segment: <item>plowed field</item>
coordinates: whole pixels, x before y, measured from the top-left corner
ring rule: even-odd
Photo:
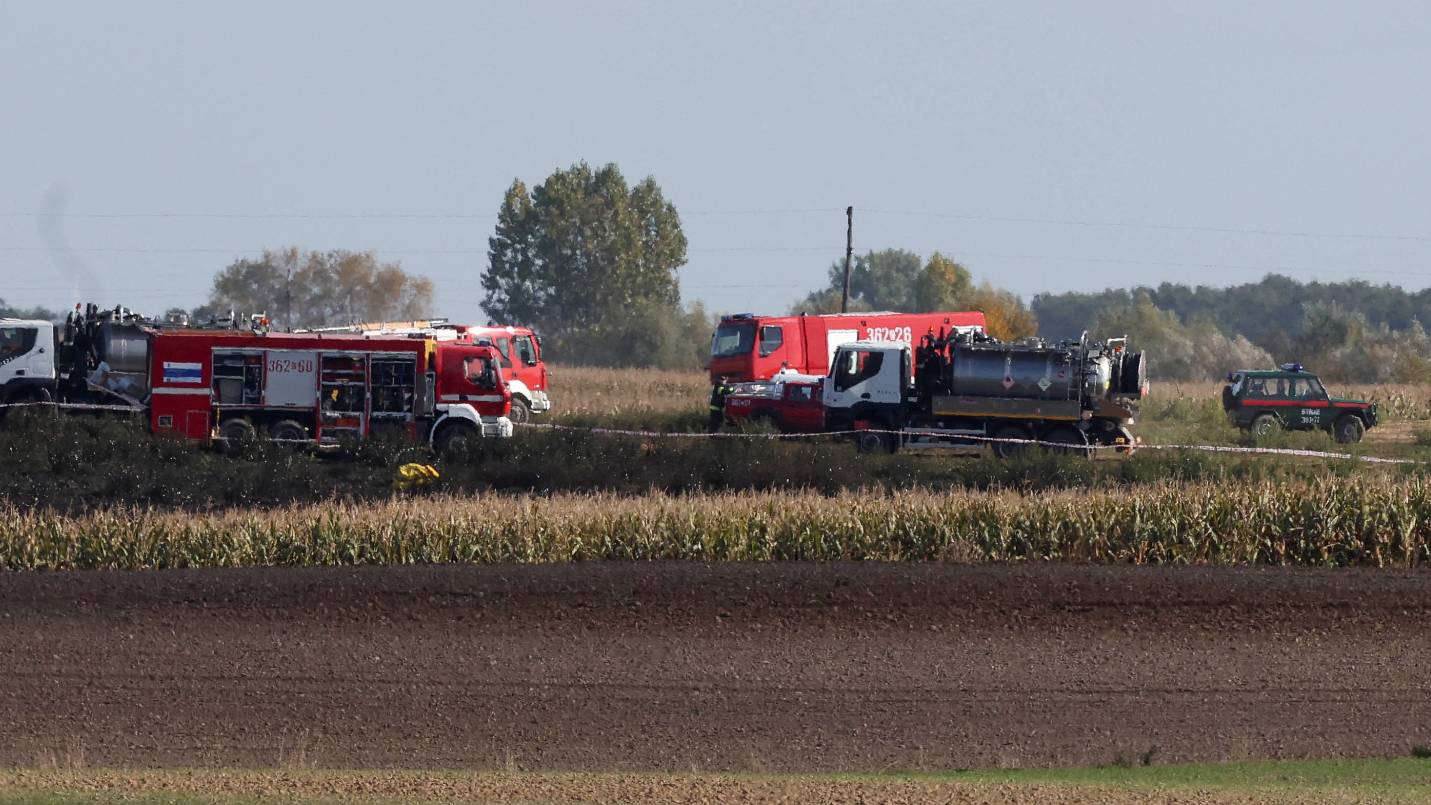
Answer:
[[[1259,758],[1405,755],[1413,744],[1431,744],[1431,573],[1410,571],[895,564],[603,564],[585,565],[0,574],[0,766],[279,766],[624,770],[865,771],[1103,764],[1153,751],[1157,762]]]

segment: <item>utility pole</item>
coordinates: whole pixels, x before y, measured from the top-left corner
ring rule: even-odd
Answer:
[[[292,310],[291,306],[292,298],[292,291],[291,287],[293,268],[291,264],[287,268],[285,288],[285,327],[290,333],[293,329],[292,324]]]
[[[847,245],[845,257],[843,291],[842,296],[841,313],[848,313],[848,306],[852,265],[852,230],[853,206],[848,206],[846,211],[847,217]]]

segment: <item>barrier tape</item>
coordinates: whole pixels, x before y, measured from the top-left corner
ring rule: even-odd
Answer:
[[[516,427],[584,432],[650,438],[732,438],[780,440],[815,439],[870,433],[895,435],[931,436],[987,444],[1002,443],[1048,447],[1073,451],[1111,450],[1128,452],[1142,450],[1191,450],[1195,451],[1275,455],[1343,459],[1386,464],[1423,464],[1422,460],[1357,455],[1348,453],[1288,448],[1274,448],[1213,445],[1158,444],[1139,442],[1132,445],[1106,444],[1071,445],[1066,443],[1032,439],[1001,438],[967,434],[955,434],[934,430],[896,430],[874,429],[831,431],[812,433],[753,433],[723,432],[709,433],[646,431],[536,423],[514,423]]]
[[[564,425],[545,423],[512,423],[517,428],[540,429],[650,438],[717,439],[755,439],[788,441],[821,439],[871,433],[886,435],[931,436],[985,444],[1003,443],[1047,447],[1072,451],[1089,451],[1110,450],[1130,452],[1140,450],[1185,450],[1218,453],[1273,455],[1352,460],[1368,463],[1400,465],[1425,464],[1423,460],[1360,455],[1338,452],[1288,448],[1249,447],[1229,445],[1163,444],[1138,442],[1132,445],[1102,444],[1074,445],[1043,440],[990,437],[970,434],[955,434],[934,430],[899,430],[873,429],[830,431],[810,433],[678,432],[638,430]],[[124,412],[143,412],[143,407],[77,403],[23,402],[0,404],[0,409],[43,406],[71,410],[104,410]],[[314,443],[310,440],[264,439],[272,443]],[[226,440],[223,436],[214,440]]]

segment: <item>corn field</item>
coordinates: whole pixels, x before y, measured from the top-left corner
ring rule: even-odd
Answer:
[[[609,495],[570,495],[549,497],[405,498],[360,506],[345,503],[198,514],[136,507],[72,515],[0,508],[0,566],[9,569],[96,569],[633,560],[761,561],[776,560],[1011,561],[1078,561],[1145,564],[1251,564],[1341,566],[1416,566],[1431,561],[1431,480],[1364,476],[1288,483],[1259,482],[1237,487],[1214,483],[1159,484],[1105,491],[1024,494],[1009,492],[852,491],[829,497],[810,492],[624,497]]]

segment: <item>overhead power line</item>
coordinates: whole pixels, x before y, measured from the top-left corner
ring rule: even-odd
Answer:
[[[1036,225],[1105,228],[1317,239],[1338,239],[1431,242],[1431,235],[1403,233],[1327,232],[1265,227],[1212,226],[1161,222],[1046,217],[881,208],[861,208],[862,213],[874,215]],[[0,218],[61,219],[202,219],[225,220],[495,220],[497,213],[443,212],[362,212],[354,213],[289,211],[277,212],[196,212],[190,211],[78,212],[13,211],[0,213]],[[825,214],[836,215],[844,213],[843,207],[679,210],[681,217]]]
[[[862,208],[862,212],[867,214],[904,216],[991,222],[1107,228],[1145,229],[1151,230],[1324,239],[1351,239],[1431,242],[1431,235],[1366,233],[1332,233],[1253,227],[1224,227],[1146,222],[1028,217]]]
[[[959,253],[960,260],[1004,260],[1037,261],[1051,264],[1066,263],[1100,264],[1243,272],[1260,276],[1271,273],[1336,275],[1374,275],[1420,277],[1431,277],[1431,269],[1423,271],[1370,267],[1324,267],[1275,264],[1269,265],[1207,261],[1184,261],[1161,258],[1092,256],[1076,255],[984,253]],[[262,248],[212,247],[174,248],[152,247],[86,247],[69,248],[72,252],[108,254],[217,254],[237,256],[262,254]],[[689,249],[689,253],[830,253],[833,257],[838,250],[825,246],[731,246]],[[483,249],[443,249],[367,248],[352,251],[371,251],[380,255],[407,256],[484,256],[488,252]],[[45,247],[0,246],[0,253],[47,253],[53,250]],[[773,284],[765,287],[784,287]]]

